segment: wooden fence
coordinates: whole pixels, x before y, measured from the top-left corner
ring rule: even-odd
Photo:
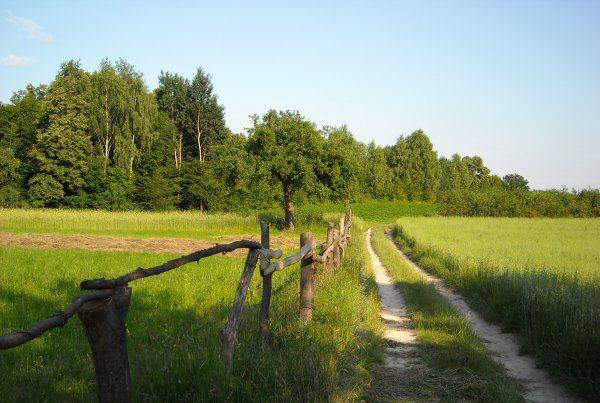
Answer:
[[[341,217],[337,230],[332,222],[328,222],[327,241],[317,249],[311,232],[302,233],[300,237],[300,249],[294,254],[281,260],[282,250],[270,250],[269,226],[261,221],[261,242],[241,240],[226,244],[220,244],[168,261],[161,265],[146,269],[140,268],[132,272],[113,279],[95,279],[82,281],[79,286],[83,291],[62,311],[40,321],[29,328],[13,332],[0,336],[0,350],[10,349],[28,342],[57,327],[63,327],[71,317],[77,314],[85,330],[91,349],[95,369],[97,393],[100,402],[130,402],[130,374],[126,339],[125,318],[129,309],[132,289],[128,284],[135,280],[160,274],[220,253],[225,254],[241,248],[248,249],[245,265],[237,286],[232,308],[226,324],[220,334],[223,359],[227,369],[231,368],[249,284],[259,261],[259,269],[262,279],[262,296],[260,308],[259,331],[262,347],[269,345],[272,339],[269,327],[269,318],[273,273],[300,262],[301,275],[300,280],[299,319],[304,324],[312,319],[315,288],[314,277],[317,264],[328,274],[342,263],[350,237],[351,221],[350,210],[346,209],[345,216]]]

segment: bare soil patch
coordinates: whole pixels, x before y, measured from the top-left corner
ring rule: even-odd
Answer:
[[[407,312],[405,300],[399,290],[395,287],[394,282],[378,257],[371,244],[371,228],[366,233],[367,246],[375,276],[382,310],[380,315],[385,327],[385,338],[387,343],[383,363],[375,367],[373,371],[374,379],[369,392],[377,401],[418,400],[436,400],[433,396],[422,390],[420,386],[428,376],[429,369],[418,355],[417,346],[417,338],[412,326],[411,319]]]
[[[260,242],[260,237],[256,235],[224,236],[219,238],[217,242],[212,242],[187,238],[147,238],[119,237],[98,235],[44,233],[22,233],[18,234],[5,232],[0,232],[0,247],[36,248],[41,249],[80,249],[106,251],[148,252],[159,253],[188,253],[213,246],[217,243],[227,243],[241,239],[248,239]],[[271,244],[273,248],[295,248],[299,245],[298,241],[282,236],[271,238]],[[247,253],[242,248],[231,253],[239,255]]]

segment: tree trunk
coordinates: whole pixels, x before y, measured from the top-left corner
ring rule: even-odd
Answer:
[[[285,228],[289,230],[294,230],[294,221],[293,208],[292,201],[293,191],[292,187],[288,185],[284,187],[284,200],[285,222]]]
[[[117,287],[112,297],[106,301],[95,301],[87,303],[78,313],[88,338],[92,351],[92,355],[95,368],[97,394],[100,402],[130,402],[131,384],[126,339],[125,318],[128,312],[131,296],[131,287]]]
[[[132,141],[130,153],[129,170],[129,178],[131,178],[133,174],[133,169],[134,155],[134,151],[136,147],[135,144],[135,134],[132,134]]]
[[[198,111],[196,118],[196,129],[197,141],[199,157],[199,162],[201,163],[204,161],[203,154],[201,138],[200,121],[200,114]]]
[[[183,136],[181,132],[179,135],[177,150],[179,166],[177,167],[180,168],[182,163],[183,157],[182,159],[183,147]]]
[[[104,95],[104,105],[105,129],[104,148],[103,152],[104,160],[104,172],[107,171],[109,155],[111,133],[110,126],[110,118],[108,102],[108,92],[109,91],[105,90]]]

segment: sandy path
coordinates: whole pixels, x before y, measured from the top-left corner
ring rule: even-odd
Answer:
[[[388,344],[385,351],[383,365],[374,370],[375,377],[373,391],[376,396],[390,399],[410,398],[405,387],[406,380],[417,379],[423,376],[427,368],[417,355],[417,340],[415,332],[411,327],[411,320],[407,312],[404,299],[373,249],[371,243],[371,228],[366,231],[367,246],[375,276],[382,308],[381,317],[385,327],[385,338]]]
[[[63,248],[108,251],[120,251],[166,253],[180,253],[185,254],[197,250],[214,246],[216,242],[211,242],[186,238],[142,238],[95,235],[48,233],[22,233],[18,234],[5,232],[0,232],[0,247],[14,247],[48,249]],[[274,248],[280,248],[297,247],[297,241],[288,238],[274,237],[271,242]],[[260,241],[257,235],[223,236],[217,242],[226,243],[243,238]],[[231,254],[245,254],[247,250],[239,249]]]
[[[446,297],[451,303],[463,316],[467,318],[473,331],[481,338],[485,347],[491,352],[492,358],[506,368],[507,374],[517,380],[525,390],[523,395],[526,400],[532,402],[577,402],[578,400],[568,394],[563,387],[555,383],[545,370],[537,368],[533,357],[519,354],[519,345],[516,335],[502,332],[500,327],[487,322],[476,312],[470,308],[463,297],[446,286],[443,280],[432,275],[422,269],[404,254],[388,233],[388,237],[396,246],[398,252],[408,264],[421,274],[428,282],[432,283],[438,292]]]

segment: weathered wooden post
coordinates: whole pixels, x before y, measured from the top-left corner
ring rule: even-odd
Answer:
[[[299,318],[302,323],[307,323],[312,319],[314,290],[314,273],[313,248],[311,251],[302,258],[301,263],[300,297],[300,305]],[[308,244],[313,244],[313,234],[310,232],[301,233],[300,240],[301,248]]]
[[[129,308],[131,296],[131,287],[116,287],[113,296],[107,299],[88,302],[82,306],[78,313],[78,317],[82,323],[91,347],[96,377],[97,396],[100,402],[129,402],[131,398],[131,383],[126,340],[125,318]]]
[[[228,369],[231,369],[235,347],[235,343],[237,342],[238,334],[241,323],[242,314],[250,282],[258,260],[259,252],[255,249],[249,249],[244,269],[237,286],[234,302],[227,322],[221,333],[221,340],[223,351],[223,358]]]
[[[270,304],[272,289],[272,273],[267,275],[262,275],[262,286],[263,284],[259,320],[259,329],[261,336],[261,345],[263,348],[270,344],[271,338],[269,327],[269,322]],[[263,249],[270,249],[270,240],[269,227],[266,222],[260,221],[261,233],[261,245]]]
[[[345,243],[344,245],[345,239],[345,218],[346,217],[342,216],[339,219],[339,236],[341,236],[341,241],[340,239],[339,245],[340,257],[338,265],[340,264],[344,257],[345,251]]]
[[[335,245],[333,249],[333,265],[334,267],[338,267],[340,265],[341,261],[340,249],[339,242],[340,244],[339,236],[340,238],[340,233],[337,229],[335,230],[334,231],[334,241]]]
[[[333,243],[334,237],[334,223],[331,221],[328,222],[327,234],[326,247],[327,247]],[[325,260],[323,264],[326,273],[329,274],[332,272],[333,266],[332,258],[331,253],[329,253],[323,257]]]
[[[349,231],[351,227],[351,212],[349,208],[347,207],[346,206],[345,213],[345,227],[344,232],[345,230],[345,235],[349,235]]]

